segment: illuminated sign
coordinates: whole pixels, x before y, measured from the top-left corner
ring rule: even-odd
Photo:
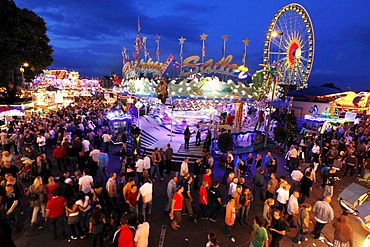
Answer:
[[[211,74],[211,73],[227,75],[235,75],[234,73],[237,71],[239,66],[236,64],[231,64],[233,57],[232,55],[228,55],[226,58],[222,58],[222,59],[215,63],[213,63],[213,59],[210,59],[199,65],[198,62],[200,59],[200,57],[195,55],[184,59],[182,67],[183,69],[180,74],[181,76],[186,77],[190,75],[198,73],[203,74]],[[187,71],[183,70],[187,67]],[[188,70],[190,69],[191,71]]]

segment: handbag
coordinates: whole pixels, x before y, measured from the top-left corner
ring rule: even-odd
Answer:
[[[303,223],[302,212],[300,212],[300,218],[302,226],[301,229],[301,234],[303,235],[307,235],[308,233],[308,228],[303,228]],[[302,208],[301,210],[303,210]]]
[[[79,222],[80,220],[80,215],[78,214],[79,215],[72,216],[68,216],[68,222],[67,220],[68,225],[73,225]]]

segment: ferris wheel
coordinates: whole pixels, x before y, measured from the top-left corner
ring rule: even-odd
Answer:
[[[279,9],[271,21],[266,34],[264,45],[263,64],[266,66],[274,66],[279,73],[278,82],[281,85],[294,85],[298,89],[305,88],[308,86],[307,82],[311,72],[314,58],[314,50],[315,46],[313,25],[310,16],[303,6],[293,3]]]

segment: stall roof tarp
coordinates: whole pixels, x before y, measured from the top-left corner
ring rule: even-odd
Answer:
[[[17,109],[12,108],[7,106],[0,106],[0,117],[2,118],[6,116],[24,116],[25,114],[21,111]]]
[[[342,91],[336,88],[326,87],[316,86],[312,86],[301,90],[297,90],[288,92],[287,96],[300,97],[314,97],[321,96],[338,93],[341,93]]]
[[[359,198],[360,197],[365,194],[370,192],[370,189],[364,187],[356,183],[353,183],[346,188],[339,194],[339,198],[341,198],[354,205]]]
[[[5,106],[0,106],[0,113],[6,112],[11,110],[15,110],[13,108]]]

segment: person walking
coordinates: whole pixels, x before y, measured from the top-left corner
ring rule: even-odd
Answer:
[[[222,206],[222,202],[221,193],[219,189],[219,181],[213,181],[213,183],[210,189],[209,190],[209,199],[210,215],[209,220],[214,223],[217,222],[217,217],[220,210]]]
[[[208,191],[209,185],[207,181],[205,180],[202,181],[202,186],[200,187],[199,196],[200,211],[198,213],[195,219],[194,220],[195,223],[198,223],[201,217],[203,219],[208,219],[208,213],[207,209],[209,201],[208,196]]]
[[[353,234],[352,228],[349,224],[348,221],[348,217],[344,215],[340,215],[339,218],[331,225],[335,228],[334,235],[334,247],[347,247],[348,242],[349,243],[349,247],[354,247]]]
[[[59,172],[63,172],[62,167],[64,168],[64,171],[67,171],[66,162],[65,160],[67,153],[65,149],[61,144],[62,143],[58,142],[56,147],[53,152],[53,158],[57,161],[58,169],[59,167]]]
[[[294,191],[292,195],[291,195],[289,199],[287,208],[288,216],[287,221],[290,225],[291,228],[296,228],[296,226],[294,223],[294,217],[298,215],[299,211],[299,205],[298,203],[299,193],[298,191]]]
[[[231,228],[234,224],[236,219],[235,198],[231,198],[226,206],[225,223],[224,227],[223,228],[224,231],[226,236],[230,238],[231,242],[235,243],[236,239],[232,236],[232,232]]]
[[[94,208],[93,213],[89,220],[89,232],[92,236],[93,240],[93,247],[96,247],[98,242],[100,243],[100,247],[103,247],[104,245],[104,240],[103,236],[104,230],[104,226],[106,223],[106,218],[104,214],[102,213],[100,208],[99,207],[95,207],[97,208]]]
[[[33,184],[31,185],[27,191],[26,195],[28,195],[30,199],[30,204],[32,208],[33,206],[33,211],[31,221],[31,226],[35,225],[37,221],[39,211],[41,210],[42,216],[44,220],[45,216],[45,196],[47,192],[41,177],[36,177],[34,180]]]
[[[297,233],[293,240],[294,243],[299,244],[304,241],[308,241],[308,240],[305,236],[308,232],[310,220],[310,213],[312,209],[312,207],[310,204],[304,203],[302,204],[301,204],[297,218],[297,222],[298,228]]]
[[[273,198],[269,198],[265,200],[263,208],[263,215],[262,213],[263,218],[265,221],[265,227],[270,227],[272,223],[273,208],[275,204],[275,200]]]
[[[184,195],[183,197],[184,188],[182,185],[178,185],[176,189],[176,193],[173,196],[171,208],[170,213],[171,224],[171,228],[175,230],[178,230],[180,227],[182,216],[181,212],[183,207]]]
[[[262,202],[263,198],[263,189],[265,184],[264,183],[264,177],[265,169],[260,167],[257,170],[253,179],[254,184],[253,191],[253,195],[256,200],[257,198],[257,194],[259,194],[259,198]]]
[[[177,188],[177,184],[178,178],[177,176],[173,176],[171,180],[168,182],[167,189],[167,194],[168,200],[164,210],[168,214],[172,205],[172,201],[173,197],[176,192]]]
[[[128,223],[128,219],[126,215],[122,215],[121,219],[120,220],[120,226],[119,226],[117,231],[114,233],[113,242],[113,246],[118,247],[134,247],[134,237],[135,231]]]
[[[255,216],[253,223],[252,231],[249,237],[247,242],[247,246],[252,247],[268,247],[268,234],[265,228],[264,227],[264,223],[265,223],[262,217],[257,215],[258,216]],[[248,244],[249,242],[249,246]]]
[[[165,151],[165,166],[166,172],[164,173],[169,174],[171,172],[172,168],[172,161],[173,153],[173,149],[170,144],[167,144],[167,149]]]
[[[270,175],[270,179],[271,178],[267,184],[266,193],[266,199],[271,198],[275,198],[276,194],[276,189],[277,191],[279,182],[276,177],[276,173],[271,173]]]
[[[187,126],[183,134],[184,136],[185,143],[184,148],[185,150],[189,150],[189,140],[190,142],[191,133],[189,129],[189,126]]]
[[[245,223],[246,224],[248,224],[247,221],[251,204],[252,201],[254,200],[253,195],[249,186],[245,186],[247,187],[244,187],[243,195],[241,197],[242,208],[241,209],[241,221]]]
[[[200,126],[198,125],[197,125],[196,129],[197,127],[196,134],[196,146],[200,146],[201,144],[201,135]]]
[[[148,222],[144,222],[144,217],[141,215],[138,216],[138,221],[139,225],[137,227],[134,238],[135,247],[148,247],[148,242],[149,236],[150,226]]]
[[[305,176],[302,178],[300,188],[300,196],[299,203],[301,204],[305,202],[306,198],[310,198],[310,193],[312,190],[313,181],[311,180],[310,175],[311,177],[311,172],[310,170],[306,170],[305,172]]]
[[[137,197],[137,201],[139,201],[140,196],[142,200],[142,214],[144,217],[144,221],[146,221],[147,217],[147,216],[151,215],[152,208],[152,204],[153,194],[152,196],[153,190],[153,185],[151,181],[150,180],[146,180],[142,186],[140,187],[139,192]]]
[[[313,213],[316,220],[313,233],[315,239],[323,239],[323,237],[320,237],[321,232],[327,223],[333,220],[334,218],[334,213],[333,209],[330,204],[331,200],[331,197],[327,196],[326,196],[323,201],[320,200],[315,203],[313,207]]]
[[[116,205],[118,202],[117,183],[116,179],[117,177],[116,173],[112,172],[111,171],[110,176],[106,184],[106,189],[111,200],[113,205]]]
[[[158,178],[159,179],[162,181],[163,179],[160,174],[159,171],[159,165],[161,161],[161,156],[159,152],[159,149],[156,147],[154,150],[154,151],[151,156],[152,162],[152,170],[151,175],[154,180],[155,178],[156,173]]]
[[[64,239],[65,237],[64,218],[64,209],[66,201],[64,197],[63,196],[59,196],[59,192],[57,188],[52,191],[52,199],[47,202],[46,207],[45,221],[49,223],[51,231],[51,235],[52,239],[56,239],[57,237],[57,230],[61,230],[61,238]]]
[[[282,239],[286,234],[288,228],[286,223],[283,219],[282,216],[282,212],[278,210],[274,210],[273,214],[271,227],[269,228],[272,238],[270,245],[270,247],[278,247],[280,246],[280,242]]]

